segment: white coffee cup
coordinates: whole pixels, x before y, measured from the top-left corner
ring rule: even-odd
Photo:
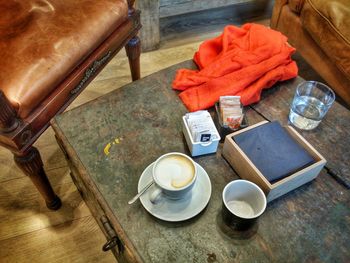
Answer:
[[[188,156],[182,153],[175,152],[171,152],[163,155],[158,158],[153,165],[152,174],[156,187],[156,189],[150,194],[150,198],[151,202],[156,203],[162,193],[166,198],[177,200],[175,199],[180,199],[186,196],[186,194],[190,192],[194,185],[197,177],[197,167],[194,161]]]

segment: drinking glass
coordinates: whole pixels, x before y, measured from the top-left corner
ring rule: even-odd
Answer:
[[[335,99],[335,95],[332,89],[326,85],[322,83],[315,81],[307,81],[300,83],[297,87],[293,101],[291,107],[289,115],[289,119],[292,124],[296,127],[300,129],[307,130],[311,130],[317,127],[326,114],[329,109],[333,103]]]

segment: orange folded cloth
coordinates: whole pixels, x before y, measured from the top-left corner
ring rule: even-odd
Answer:
[[[287,43],[287,38],[279,32],[273,30],[261,25],[249,23],[240,28],[230,25],[225,27],[223,33],[217,37],[203,42],[194,56],[194,60],[200,70],[179,69],[173,82],[173,89],[182,91],[179,96],[190,112],[208,108],[214,105],[218,101],[220,96],[231,95],[240,95],[243,106],[260,101],[261,90],[272,87],[277,81],[283,81],[298,76],[298,69],[296,64],[291,58],[292,53],[296,50]]]

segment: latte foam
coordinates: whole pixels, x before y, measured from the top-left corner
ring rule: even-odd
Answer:
[[[184,187],[190,183],[195,175],[195,169],[193,163],[185,157],[180,155],[170,155],[161,159],[157,164],[154,171],[155,172],[155,176],[159,184],[163,187],[169,189],[178,189]]]

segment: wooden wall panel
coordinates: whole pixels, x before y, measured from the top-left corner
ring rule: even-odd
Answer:
[[[170,5],[171,4],[164,5],[160,5],[160,9],[159,14],[160,18],[184,14],[187,13],[201,11],[210,9],[215,8],[223,7],[231,5],[238,4],[253,2],[267,2],[267,0],[214,0],[216,1],[210,0],[193,0],[191,1],[176,1]],[[167,2],[173,2],[171,1],[164,1]]]
[[[225,17],[221,17],[220,19],[233,20],[242,20],[255,14],[259,11],[262,14],[266,14],[271,7],[274,0],[189,0],[138,0],[136,7],[141,10],[141,22],[143,26],[140,34],[142,49],[144,51],[148,51],[158,49],[162,38],[167,37],[162,29],[165,26],[162,24],[170,24],[165,20],[170,19],[177,24],[183,24],[190,25],[193,23],[192,18],[187,15],[192,15],[195,17],[199,13],[205,12],[205,25],[207,25],[210,20],[209,25],[213,20],[217,20],[216,15],[221,8],[224,13],[229,14]],[[233,12],[231,10],[233,9],[238,11]]]
[[[142,27],[140,33],[141,45],[143,51],[147,51],[157,49],[159,48],[160,37],[159,26],[159,0],[138,0],[136,4],[137,9],[141,10],[141,21]]]

